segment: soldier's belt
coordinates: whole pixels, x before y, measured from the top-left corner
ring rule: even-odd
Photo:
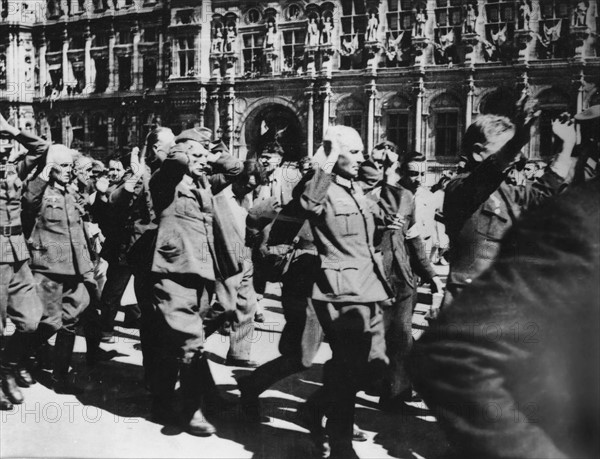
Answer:
[[[21,235],[22,233],[22,227],[19,225],[16,225],[12,226],[0,226],[0,235],[7,237]]]

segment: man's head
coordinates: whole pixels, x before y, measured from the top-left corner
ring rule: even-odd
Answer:
[[[259,186],[264,183],[264,171],[260,163],[255,160],[245,160],[242,172],[237,176],[232,184],[232,189],[235,196],[239,199],[252,192]]]
[[[185,153],[188,159],[188,174],[194,177],[199,177],[208,171],[208,155],[210,154],[211,138],[212,134],[210,130],[205,128],[199,128],[197,129],[189,129],[184,131],[175,138],[175,148],[179,151]]]
[[[282,155],[277,149],[272,148],[268,149],[265,149],[259,156],[258,160],[261,165],[266,173],[269,174],[273,172],[281,163],[282,159]]]
[[[392,142],[387,140],[380,143],[374,147],[371,156],[371,160],[375,163],[380,166],[384,166],[386,159],[393,161],[397,160],[397,149],[396,145]]]
[[[400,167],[400,176],[401,174],[403,184],[413,191],[416,191],[422,184],[425,178],[427,169],[427,165],[425,156],[422,153],[414,151],[406,155]]]
[[[108,169],[108,177],[109,181],[113,184],[119,182],[123,176],[125,171],[124,167],[121,160],[115,158],[109,160]]]
[[[51,176],[52,180],[62,185],[66,185],[70,182],[72,174],[74,151],[61,144],[54,144],[49,147],[47,158],[47,163],[52,166],[53,171]]]
[[[92,158],[88,156],[83,155],[79,155],[74,163],[75,175],[80,185],[86,186],[90,186],[92,183],[92,171],[94,162]]]
[[[148,165],[153,169],[157,168],[162,164],[175,140],[175,137],[171,129],[164,127],[157,127],[149,133],[146,139],[146,152]]]
[[[478,116],[472,124],[468,128],[463,138],[462,147],[463,153],[471,159],[479,162],[500,151],[503,146],[515,135],[515,126],[507,117],[498,115],[488,114]]]
[[[323,141],[323,149],[328,157],[335,152],[339,153],[336,163],[333,168],[333,172],[341,177],[349,179],[354,179],[358,174],[360,165],[364,160],[363,152],[364,148],[362,140],[356,130],[350,127],[342,126],[331,126],[326,132]]]

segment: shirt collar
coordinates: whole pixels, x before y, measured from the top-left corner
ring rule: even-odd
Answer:
[[[353,189],[353,181],[349,179],[344,178],[338,175],[334,175],[333,178],[334,182],[339,185],[345,188],[349,189]]]

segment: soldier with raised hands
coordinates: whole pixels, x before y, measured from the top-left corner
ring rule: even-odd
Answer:
[[[82,209],[75,194],[69,184],[72,174],[74,151],[61,144],[47,145],[47,155],[45,167],[29,181],[23,197],[24,214],[28,223],[33,226],[27,230],[31,233],[28,241],[32,256],[31,269],[37,284],[37,291],[44,307],[43,317],[37,330],[35,346],[40,346],[56,333],[53,362],[53,388],[56,393],[77,394],[84,390],[70,377],[69,372],[76,335],[76,330],[81,314],[88,305],[90,299],[86,283],[93,279],[93,265],[83,220],[85,213]]]
[[[171,422],[182,418],[187,431],[194,435],[205,436],[215,433],[215,427],[205,419],[203,411],[218,395],[206,358],[203,354],[204,332],[201,303],[206,288],[215,281],[217,272],[224,272],[216,264],[213,230],[213,187],[218,187],[217,181],[240,167],[239,161],[229,157],[228,161],[221,161],[220,154],[212,155],[208,149],[210,142],[209,131],[189,129],[179,135],[159,170],[150,180],[150,189],[158,226],[151,268],[153,279],[152,303],[156,316],[157,349],[156,366],[162,371],[153,387],[152,415],[158,422]],[[178,373],[184,407],[181,418],[175,408],[174,391]]]
[[[10,410],[13,404],[23,403],[24,399],[19,386],[27,387],[35,382],[23,364],[29,353],[33,336],[42,315],[43,307],[36,292],[35,281],[29,266],[29,254],[24,237],[21,216],[21,204],[23,181],[38,164],[42,163],[48,148],[47,143],[25,131],[20,131],[8,123],[4,117],[0,114],[0,135],[5,138],[15,139],[27,148],[27,154],[18,156],[18,151],[5,148],[0,149],[0,334],[4,333],[8,316],[15,328],[15,332],[8,340],[1,357],[0,372],[0,410]]]

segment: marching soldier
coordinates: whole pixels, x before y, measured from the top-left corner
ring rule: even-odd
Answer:
[[[8,316],[15,327],[15,331],[8,341],[1,357],[0,372],[0,410],[10,410],[13,404],[23,403],[24,399],[18,386],[27,387],[35,382],[23,364],[29,353],[33,337],[42,314],[43,308],[36,291],[35,281],[29,266],[29,254],[23,233],[21,217],[21,202],[23,181],[38,164],[42,163],[48,148],[48,144],[27,132],[21,132],[9,124],[0,114],[0,135],[15,139],[27,148],[27,155],[19,157],[6,149],[0,150],[0,333],[3,334]]]
[[[56,393],[69,394],[79,394],[83,390],[68,376],[76,335],[76,328],[81,314],[89,304],[88,282],[93,282],[93,266],[83,220],[83,213],[69,184],[72,175],[73,151],[63,145],[48,145],[47,164],[43,171],[29,181],[23,197],[24,210],[29,222],[33,222],[29,244],[32,255],[31,267],[37,284],[37,290],[44,307],[44,313],[36,334],[36,346],[40,346],[55,334],[53,369],[53,387]]]

